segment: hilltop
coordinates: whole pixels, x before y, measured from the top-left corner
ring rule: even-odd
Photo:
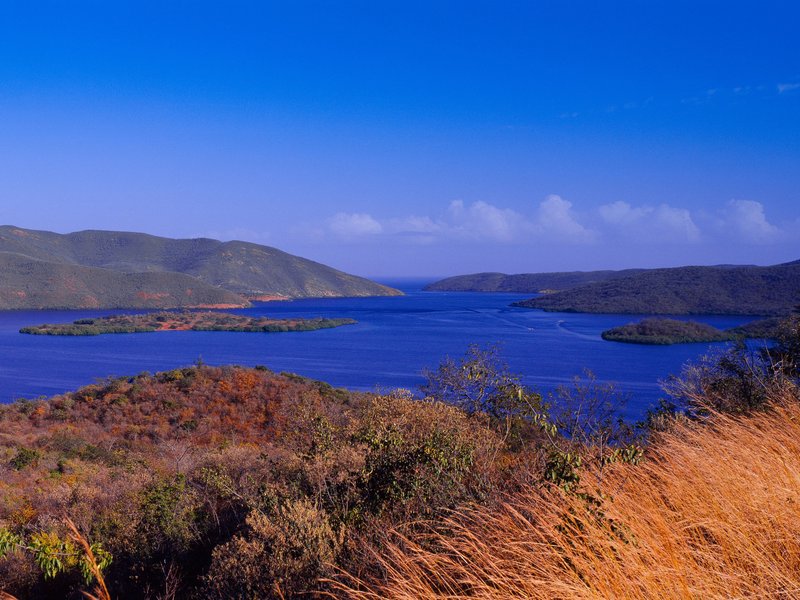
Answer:
[[[579,287],[515,303],[516,306],[564,312],[647,314],[715,314],[776,316],[788,314],[800,300],[800,262],[765,267],[751,266],[693,266],[647,270],[623,277],[592,283]]]
[[[252,300],[286,298],[400,295],[397,290],[270,247],[241,241],[224,242],[207,238],[187,239],[172,239],[140,233],[91,230],[65,234],[1,226],[0,231],[0,251],[3,268],[0,272],[0,309],[48,308],[156,308],[223,306],[245,306]]]
[[[629,269],[620,271],[608,270],[515,274],[510,274],[488,272],[455,276],[443,279],[428,285],[424,289],[428,291],[498,292],[521,293],[543,293],[570,289],[584,285],[629,276],[643,271],[643,269]]]
[[[98,558],[110,557],[105,576],[113,598],[152,598],[151,590],[171,585],[176,598],[293,598],[320,597],[308,592],[325,586],[316,580],[335,575],[337,568],[369,562],[370,543],[407,518],[441,514],[459,502],[479,498],[484,486],[501,479],[489,467],[499,451],[507,464],[514,462],[497,433],[475,425],[461,410],[441,403],[423,402],[401,391],[388,396],[351,392],[289,374],[276,374],[261,368],[194,366],[156,374],[109,380],[45,401],[24,401],[0,406],[0,589],[22,600],[78,597],[85,583],[80,577],[74,545],[59,538],[61,515],[68,514],[92,540]],[[38,568],[53,551],[59,561],[48,574]],[[166,576],[163,564],[173,565]]]

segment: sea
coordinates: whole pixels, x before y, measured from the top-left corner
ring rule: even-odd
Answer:
[[[625,402],[620,414],[632,422],[639,419],[665,395],[660,383],[703,355],[723,350],[726,343],[649,346],[603,341],[600,334],[606,329],[633,321],[647,315],[553,313],[509,306],[532,294],[441,292],[425,292],[426,280],[384,281],[404,291],[406,296],[365,298],[331,298],[259,303],[249,308],[229,311],[247,316],[294,317],[345,317],[357,320],[358,324],[310,332],[268,333],[204,332],[185,331],[72,337],[24,335],[17,332],[22,326],[70,322],[76,319],[135,312],[100,310],[0,312],[0,402],[52,396],[112,377],[167,370],[201,362],[212,365],[263,365],[276,372],[291,372],[353,390],[384,392],[401,387],[418,393],[425,369],[434,370],[445,357],[460,359],[473,343],[485,348],[496,345],[500,358],[528,385],[547,395],[591,371],[599,384],[613,383]],[[755,317],[704,316],[691,318],[724,329],[750,321]]]

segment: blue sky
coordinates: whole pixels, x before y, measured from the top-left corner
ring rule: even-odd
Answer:
[[[489,270],[513,272],[726,263],[772,263],[800,259],[800,7],[794,2],[568,2],[404,2],[5,2],[0,5],[0,222],[62,232],[93,228],[133,230],[178,237],[208,236],[265,243],[369,277],[434,276]]]

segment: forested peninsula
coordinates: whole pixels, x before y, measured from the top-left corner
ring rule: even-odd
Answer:
[[[427,291],[494,292],[535,293],[541,296],[517,302],[513,306],[563,312],[683,315],[710,314],[785,316],[800,302],[800,261],[764,267],[745,265],[693,266],[657,269],[641,269],[539,273],[508,275],[500,273],[481,273],[451,277],[425,286]]]
[[[644,269],[610,270],[515,274],[493,273],[481,273],[455,276],[439,280],[424,287],[425,291],[491,292],[526,293],[549,293],[573,288],[592,283],[621,278],[641,272]]]
[[[699,314],[785,316],[800,302],[800,261],[767,267],[746,266],[684,267],[648,270],[624,277],[590,284],[514,303],[515,306],[562,312],[645,314],[684,315]]]

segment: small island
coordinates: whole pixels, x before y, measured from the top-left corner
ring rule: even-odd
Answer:
[[[346,318],[276,319],[265,317],[248,317],[229,313],[208,311],[202,312],[183,311],[181,312],[162,312],[81,319],[66,324],[47,324],[22,328],[19,333],[39,335],[78,336],[125,333],[143,333],[163,331],[219,331],[242,332],[288,332],[311,331],[355,324],[355,320]]]
[[[753,321],[737,327],[721,330],[707,324],[694,321],[662,318],[648,318],[604,331],[601,336],[604,340],[628,343],[658,345],[667,345],[685,343],[702,343],[719,342],[746,339],[777,339],[792,321],[786,317],[774,317]]]
[[[702,343],[728,341],[736,339],[737,335],[733,332],[720,330],[712,326],[698,322],[659,318],[648,318],[635,323],[631,323],[604,331],[601,335],[603,340],[638,344],[667,345],[683,343]]]

